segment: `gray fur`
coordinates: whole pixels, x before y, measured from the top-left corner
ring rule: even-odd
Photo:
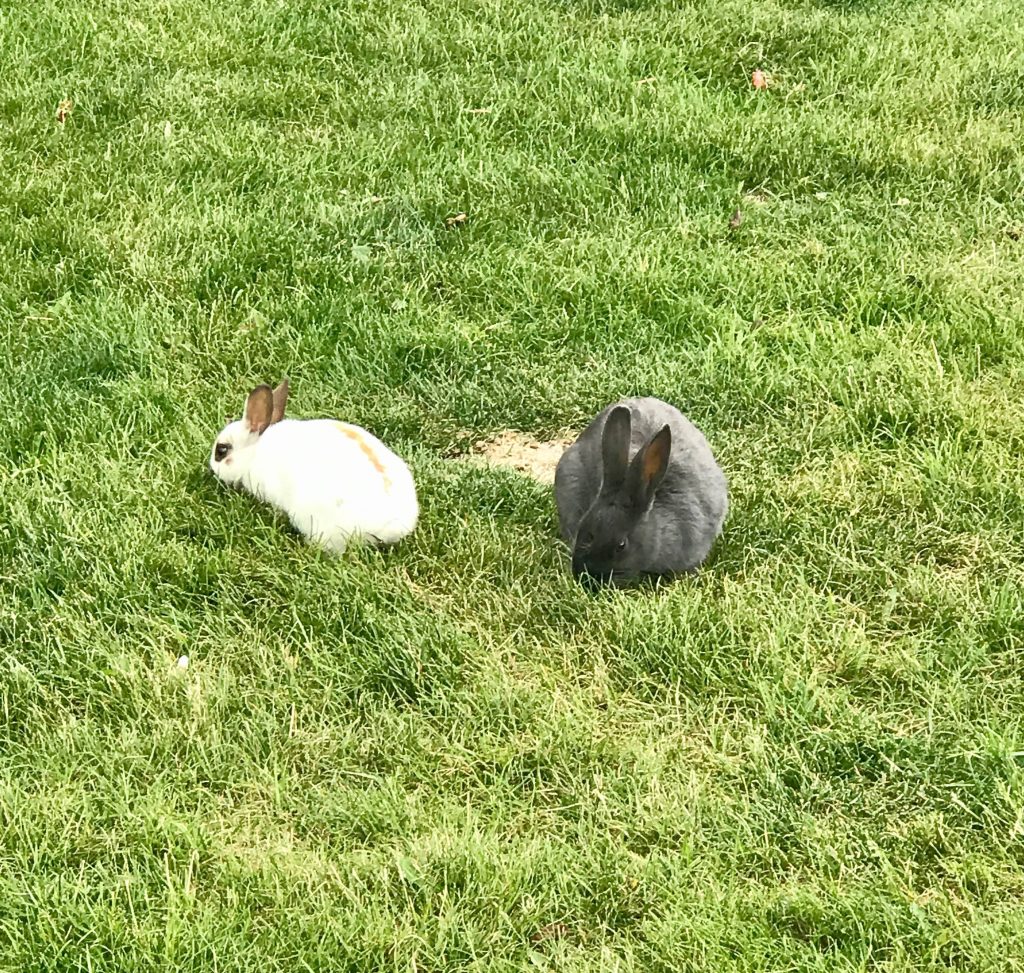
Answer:
[[[556,468],[555,487],[561,534],[573,551],[573,572],[617,583],[648,575],[669,575],[696,570],[704,561],[721,531],[728,507],[727,479],[715,460],[703,434],[673,406],[656,398],[633,398],[614,403],[603,410],[564,453]],[[672,443],[662,478],[653,458],[645,465],[643,451],[667,425]],[[628,430],[629,473],[622,477],[621,448]],[[629,410],[630,422],[626,425],[624,413],[617,413],[604,438],[605,422],[618,406]]]

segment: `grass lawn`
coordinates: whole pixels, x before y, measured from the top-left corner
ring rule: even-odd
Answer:
[[[1018,2],[516,0],[12,0],[0,17],[0,970],[587,971],[1020,970],[1024,964],[1024,24]],[[589,595],[569,578],[550,489],[514,472],[453,459],[477,439],[510,428],[545,438],[577,427],[622,394],[657,394],[677,404],[705,431],[732,483],[732,512],[713,560],[699,577],[657,590]],[[293,416],[333,415],[368,427],[410,460],[420,485],[422,527],[397,551],[329,557],[304,544],[273,511],[217,486],[204,466],[215,433],[253,385],[289,375]],[[760,66],[772,85],[755,92],[749,75]]]

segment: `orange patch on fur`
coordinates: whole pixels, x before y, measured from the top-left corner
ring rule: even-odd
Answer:
[[[338,421],[336,425],[342,433],[355,442],[371,464],[381,476],[384,482],[385,489],[389,490],[392,484],[386,473],[385,468],[370,443],[365,440],[358,429]]]

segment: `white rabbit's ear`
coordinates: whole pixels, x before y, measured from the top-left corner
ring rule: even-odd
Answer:
[[[246,401],[244,415],[244,422],[250,431],[260,436],[272,422],[274,403],[273,394],[269,386],[264,384],[257,387],[250,393]]]
[[[668,467],[671,451],[671,428],[666,424],[654,437],[639,450],[630,467],[630,491],[633,501],[642,508],[649,507]]]
[[[631,414],[628,407],[618,406],[609,413],[604,425],[602,435],[603,478],[602,492],[613,492],[621,486],[626,477],[631,433]]]
[[[279,422],[284,418],[289,391],[289,383],[287,378],[284,378],[278,386],[272,392],[273,407],[272,411],[271,424]]]

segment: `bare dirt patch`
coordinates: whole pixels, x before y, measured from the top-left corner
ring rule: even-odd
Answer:
[[[511,468],[540,482],[549,484],[554,482],[555,468],[565,448],[575,440],[575,436],[569,435],[549,441],[538,440],[527,433],[514,430],[505,430],[488,439],[476,442],[470,454],[493,466]]]

